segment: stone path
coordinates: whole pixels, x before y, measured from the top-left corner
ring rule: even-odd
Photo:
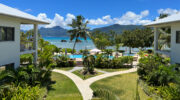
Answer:
[[[83,98],[83,100],[91,100],[92,96],[93,96],[93,92],[91,88],[90,89],[89,85],[86,84],[84,80],[81,79],[81,78],[70,72],[61,70],[54,69],[53,71],[56,72],[63,74],[70,78],[76,85],[80,92]]]
[[[93,95],[93,92],[91,88],[90,89],[90,85],[94,82],[98,80],[102,80],[101,79],[113,76],[122,74],[129,73],[137,71],[137,68],[133,68],[125,71],[120,71],[109,73],[104,74],[90,78],[86,80],[83,80],[79,77],[72,73],[68,71],[59,70],[55,69],[52,71],[56,72],[66,75],[68,77],[73,80],[73,81],[76,85],[80,92],[83,98],[83,100],[91,100]]]
[[[75,67],[71,70],[67,71],[70,72],[74,72],[74,71],[83,69],[85,67],[79,67],[77,66]]]
[[[97,69],[94,69],[97,71],[101,73],[102,73],[106,74],[110,72],[108,72]]]

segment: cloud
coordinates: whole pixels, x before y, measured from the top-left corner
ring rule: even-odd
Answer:
[[[149,15],[149,11],[147,10],[145,10],[143,11],[139,14],[137,14],[131,11],[126,12],[125,14],[120,17],[115,18],[111,18],[111,16],[109,15],[103,16],[102,18],[92,19],[86,19],[88,20],[90,25],[100,25],[115,24],[127,25],[134,24],[144,24],[152,21],[150,20],[148,20],[142,19],[148,16]]]
[[[149,11],[147,10],[143,10],[145,11],[140,12],[140,14],[137,14],[131,11],[126,12],[126,13],[119,17],[112,18],[111,15],[106,15],[96,19],[86,19],[86,21],[89,21],[89,25],[95,25],[93,26],[102,25],[116,24],[127,25],[141,25],[146,23],[151,22],[151,20],[143,19],[145,18],[149,15]],[[53,19],[47,17],[46,13],[41,13],[39,14],[38,14],[37,18],[43,20],[50,22],[50,24],[49,25],[45,25],[45,26],[40,25],[40,27],[44,27],[49,28],[56,26],[60,26],[64,28],[68,28],[68,24],[72,23],[72,19],[76,18],[74,17],[76,16],[70,13],[67,14],[66,17],[61,16],[60,14],[56,13]],[[22,26],[22,28],[28,29],[28,26]],[[29,25],[29,29],[33,27],[32,26],[30,27]]]
[[[149,11],[148,10],[144,10],[146,11],[143,11],[139,14],[137,14],[133,12],[129,11],[122,16],[123,17],[118,18],[114,18],[115,22],[115,23],[125,25],[130,25],[128,24],[137,25],[143,25],[143,24],[151,22],[151,20],[143,19],[149,15]]]
[[[164,9],[159,9],[158,12],[160,14],[167,14],[171,15],[176,14],[180,12],[180,10],[168,8]]]
[[[26,9],[23,11],[30,12],[33,10],[31,9]]]

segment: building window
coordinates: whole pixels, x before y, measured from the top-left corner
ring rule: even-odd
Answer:
[[[0,72],[4,70],[10,70],[14,69],[14,63],[11,63],[6,65],[0,66]]]
[[[180,31],[177,31],[176,34],[176,43],[180,43]]]
[[[0,25],[0,41],[14,41],[14,32],[15,34],[14,30],[15,31],[13,27],[1,27]]]

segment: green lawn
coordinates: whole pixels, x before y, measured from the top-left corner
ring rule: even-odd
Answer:
[[[62,67],[60,68],[56,67],[56,69],[58,69],[66,71],[72,70],[74,67]]]
[[[134,100],[134,99],[136,95],[135,92],[136,94],[136,85],[138,76],[137,73],[130,73],[128,74],[127,74],[115,76],[108,78],[100,80],[96,82],[91,85],[91,88],[94,90],[98,88],[106,89],[111,91],[116,95],[118,96],[120,100]],[[150,98],[143,92],[143,91],[139,86],[139,93],[141,100],[146,100]],[[96,100],[95,98],[94,100]]]
[[[84,80],[89,78],[92,77],[103,74],[104,73],[97,72],[96,70],[97,74],[93,75],[85,75],[85,76],[79,72],[82,70],[76,70],[78,71],[74,71],[73,73],[78,76]]]
[[[53,72],[52,75],[52,80],[55,81],[55,84],[52,85],[52,89],[49,90],[47,95],[47,99],[45,100],[82,100],[82,97],[79,91],[78,90],[78,89],[71,79],[70,79],[67,77],[61,74]]]
[[[122,71],[130,69],[131,68],[120,68],[116,69],[108,68],[110,69],[104,68],[105,69],[97,68],[96,69],[108,72],[111,72]]]

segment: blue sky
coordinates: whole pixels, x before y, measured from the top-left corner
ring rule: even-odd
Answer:
[[[47,20],[51,22],[51,24],[45,27],[47,27],[60,26],[66,28],[68,23],[70,23],[72,18],[77,15],[83,15],[86,19],[90,21],[90,25],[92,28],[110,25],[113,24],[122,24],[126,25],[131,24],[136,24],[138,25],[147,23],[155,19],[159,16],[159,13],[165,13],[174,14],[180,11],[180,0],[1,0],[0,3],[13,7],[31,14],[40,18],[44,20]]]

